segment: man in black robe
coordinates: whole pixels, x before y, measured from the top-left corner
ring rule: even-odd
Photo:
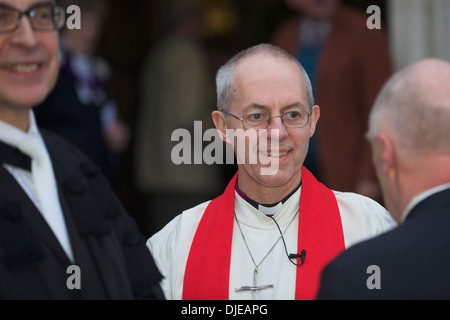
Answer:
[[[159,284],[161,276],[145,243],[134,222],[124,209],[99,169],[77,149],[54,134],[37,128],[32,108],[44,99],[56,82],[59,65],[58,29],[64,25],[64,10],[55,6],[54,2],[49,0],[0,0],[0,62],[0,299],[164,299]]]

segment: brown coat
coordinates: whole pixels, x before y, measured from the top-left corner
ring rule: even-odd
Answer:
[[[376,96],[384,83],[392,73],[392,67],[390,54],[386,37],[383,30],[369,30],[366,26],[367,16],[345,5],[341,5],[335,17],[319,61],[317,80],[318,96],[314,98],[322,111],[318,125],[318,151],[319,169],[321,173],[321,180],[330,188],[341,191],[355,191],[355,187],[358,181],[365,179],[376,181],[372,163],[370,147],[364,136],[367,129],[368,115]],[[272,43],[281,47],[296,56],[298,44],[300,25],[300,19],[296,18],[287,21],[273,34]]]

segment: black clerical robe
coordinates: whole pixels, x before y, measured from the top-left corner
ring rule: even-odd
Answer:
[[[43,217],[27,195],[11,174],[0,163],[0,299],[164,299],[158,283],[161,276],[145,243],[145,238],[139,233],[135,223],[123,208],[104,177],[96,166],[76,149],[49,132],[40,130],[47,147],[53,166],[64,216],[74,255],[75,262],[70,261]],[[75,264],[79,269],[80,290],[76,288],[71,289],[69,277],[76,274],[67,267]]]

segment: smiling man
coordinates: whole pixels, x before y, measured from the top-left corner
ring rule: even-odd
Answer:
[[[159,285],[160,275],[134,222],[125,211],[98,168],[76,149],[57,137],[37,127],[32,107],[42,101],[53,87],[57,78],[59,67],[59,56],[58,29],[64,26],[64,9],[56,6],[53,1],[20,0],[0,0],[0,299],[105,299],[164,298]]]
[[[319,106],[314,105],[309,78],[297,60],[279,48],[268,44],[262,44],[240,52],[218,70],[216,81],[218,109],[212,115],[215,124],[225,141],[232,142],[229,133],[240,130],[257,132],[258,141],[249,144],[246,150],[235,149],[235,153],[257,151],[259,161],[238,163],[238,171],[222,195],[215,199],[185,211],[147,241],[147,245],[152,250],[156,262],[163,274],[162,286],[167,299],[314,299],[318,288],[319,276],[323,266],[345,248],[357,242],[384,232],[395,225],[386,210],[373,200],[356,194],[331,191],[319,182],[302,166],[308,150],[309,139],[314,133],[319,116]],[[260,148],[262,139],[278,139],[277,148]],[[269,174],[262,174],[263,169],[271,166],[274,161],[278,168]],[[267,140],[264,146],[272,146]]]

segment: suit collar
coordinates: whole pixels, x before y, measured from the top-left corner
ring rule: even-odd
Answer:
[[[419,212],[426,211],[432,206],[431,210],[435,210],[435,208],[443,206],[446,207],[450,207],[450,183],[438,186],[421,193],[415,197],[413,199],[409,204],[403,214],[401,219],[401,223],[403,223],[410,220],[411,217],[416,215]]]
[[[29,117],[30,120],[29,123],[30,126],[27,132],[25,132],[1,120],[0,121],[0,140],[10,145],[15,147],[20,144],[23,140],[28,138],[29,135],[39,135],[39,131],[33,111],[34,110],[30,110]]]

